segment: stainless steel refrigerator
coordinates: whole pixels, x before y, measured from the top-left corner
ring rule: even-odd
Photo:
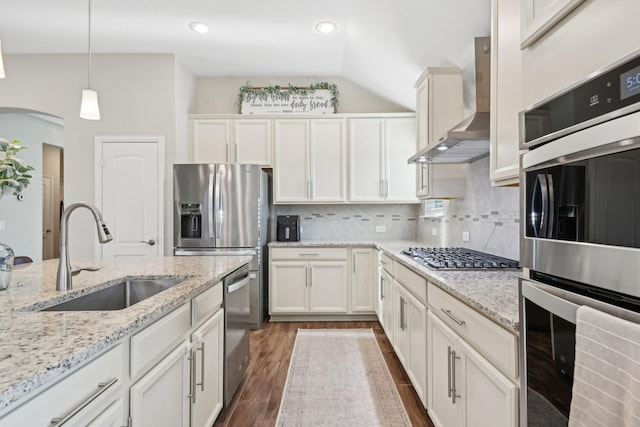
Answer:
[[[250,328],[255,329],[259,328],[265,316],[267,295],[266,262],[267,227],[269,222],[268,175],[257,165],[235,164],[174,164],[174,255],[246,255],[254,257],[250,263]]]

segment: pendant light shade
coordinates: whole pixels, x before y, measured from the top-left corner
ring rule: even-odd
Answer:
[[[82,97],[80,113],[81,118],[89,120],[100,120],[100,115],[97,92],[91,89],[91,75],[92,55],[91,32],[91,8],[92,0],[88,0],[88,84],[87,89],[82,91]]]
[[[100,120],[100,115],[97,92],[90,89],[86,89],[82,91],[82,97],[80,115],[81,118],[89,120]]]
[[[4,69],[2,52],[1,39],[0,41],[0,79],[2,79],[6,77],[5,71]]]

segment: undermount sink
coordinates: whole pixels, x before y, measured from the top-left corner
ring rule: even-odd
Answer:
[[[186,279],[182,278],[162,278],[160,279],[127,279],[117,282],[110,286],[78,297],[40,310],[41,311],[99,311],[122,310],[172,287],[180,283]]]

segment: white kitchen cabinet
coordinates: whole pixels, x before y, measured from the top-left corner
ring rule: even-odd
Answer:
[[[415,297],[396,280],[393,297],[394,305],[394,316],[393,325],[395,342],[394,349],[412,383],[417,394],[426,408],[427,352],[427,327],[426,323],[427,313],[427,307]]]
[[[416,170],[414,165],[407,164],[407,159],[417,151],[415,118],[410,117],[402,118],[354,118],[349,120],[350,174],[350,202],[389,202],[404,203],[417,202],[415,195]]]
[[[518,113],[522,108],[521,104],[522,98],[522,83],[520,39],[520,1],[492,0],[491,5],[492,10],[491,31],[491,84],[490,153],[490,178],[493,186],[508,185],[517,185],[519,181],[519,122]]]
[[[376,292],[377,274],[376,250],[371,248],[351,248],[351,305],[350,310],[352,313],[359,312],[369,313],[376,312],[377,308]]]
[[[167,356],[130,388],[130,415],[133,427],[172,427],[189,425],[190,405],[190,367],[191,343],[186,339]]]
[[[339,314],[348,312],[348,293],[347,252],[346,248],[271,248],[270,253],[270,274],[269,278],[270,314]]]
[[[272,120],[268,119],[237,119],[233,121],[233,138],[234,144],[232,148],[232,156],[230,161],[234,163],[249,164],[257,164],[263,166],[270,166],[272,162],[272,130],[271,128]]]
[[[123,366],[125,355],[122,344],[112,349],[35,396],[0,420],[0,425],[8,427],[39,426],[47,426],[65,419],[68,426],[85,426],[93,422],[98,426],[110,425],[107,421],[116,421],[118,426],[126,424],[125,410],[123,406],[110,407],[117,402],[122,393],[122,385],[126,380],[126,375],[123,371]]]
[[[392,346],[395,341],[394,328],[394,288],[393,278],[388,271],[383,269],[382,274],[382,315],[383,321],[381,322],[384,330]]]
[[[428,146],[432,147],[436,145],[440,137],[463,119],[463,83],[462,72],[459,68],[451,67],[428,67],[415,84],[416,94],[416,112],[418,144],[420,149]]]
[[[417,164],[418,170],[418,190],[417,194],[420,199],[438,199],[461,198],[465,197],[465,179],[467,171],[467,164]]]
[[[224,310],[220,309],[191,335],[192,348],[192,356],[191,398],[192,402],[191,415],[191,427],[212,427],[223,406],[223,389],[224,337]]]
[[[275,121],[275,155],[274,178],[274,203],[341,203],[346,201],[346,161],[344,119],[280,119]]]
[[[463,119],[463,84],[462,71],[454,67],[431,67],[426,69],[415,85],[416,91],[416,108],[417,136],[419,148],[434,147],[445,133]],[[429,198],[460,198],[464,197],[466,165],[452,164],[417,164],[417,197],[422,199]]]
[[[437,427],[477,426],[487,426],[506,427],[517,426],[518,418],[518,386],[502,374],[434,314],[429,311],[427,324],[429,353],[428,374],[430,380],[428,384],[428,414]]]
[[[79,426],[96,427],[123,427],[122,421],[124,417],[125,410],[125,406],[123,398],[119,398],[100,414],[98,416],[88,423],[83,422],[78,424]]]
[[[201,119],[191,121],[191,135],[193,150],[193,163],[225,163],[230,162],[231,155],[230,151],[231,145],[231,128],[232,130],[231,120],[225,119]]]
[[[272,162],[272,131],[271,127],[272,119],[237,119],[223,118],[211,119],[199,118],[191,120],[191,128],[190,132],[193,150],[193,162],[198,163],[231,163],[258,164],[264,166],[270,166]]]

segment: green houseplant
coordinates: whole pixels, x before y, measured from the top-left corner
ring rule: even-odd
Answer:
[[[20,195],[23,190],[28,186],[32,177],[30,172],[35,169],[23,160],[16,157],[17,153],[29,147],[20,145],[21,140],[14,139],[9,141],[0,137],[0,198],[4,195],[10,192],[16,196]]]

